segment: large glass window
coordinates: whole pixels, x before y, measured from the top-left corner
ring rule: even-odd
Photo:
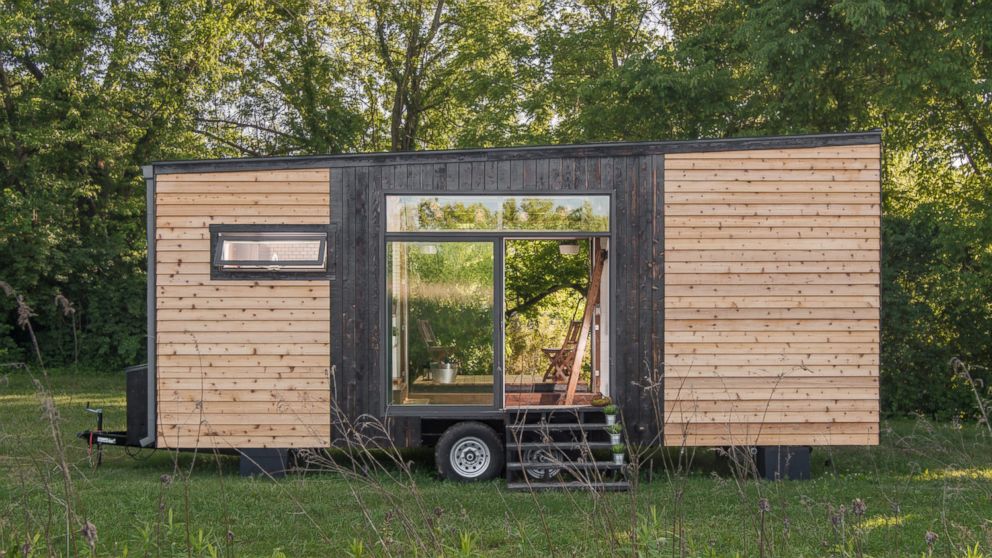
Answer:
[[[504,231],[593,232],[609,232],[609,195],[492,195],[484,196],[446,195],[387,195],[387,232],[426,232],[459,231],[494,232]]]
[[[386,246],[387,290],[389,301],[389,367],[391,371],[392,403],[400,405],[427,404],[493,405],[494,289],[494,244],[490,242],[465,242],[389,241]]]

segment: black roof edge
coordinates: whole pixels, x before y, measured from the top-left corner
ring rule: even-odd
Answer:
[[[644,155],[673,153],[729,151],[734,150],[778,149],[881,144],[881,130],[877,128],[868,131],[777,136],[643,142],[610,142],[602,143],[438,150],[399,152],[350,153],[345,154],[246,158],[227,158],[204,160],[187,160],[155,162],[150,164],[156,174],[207,172],[231,172],[247,170],[272,170],[364,166],[425,162],[441,164],[463,162],[494,161],[525,158]]]

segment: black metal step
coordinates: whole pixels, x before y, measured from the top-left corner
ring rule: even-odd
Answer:
[[[582,490],[605,491],[625,491],[630,489],[630,482],[624,481],[590,482],[574,481],[557,482],[553,481],[520,481],[518,482],[508,482],[507,489],[514,491],[537,491],[560,490]]]
[[[507,449],[517,450],[540,449],[554,448],[555,449],[582,449],[586,448],[593,449],[607,449],[613,447],[609,441],[604,442],[598,441],[564,442],[552,441],[546,442],[524,442],[520,443],[514,442],[508,442],[506,445]]]
[[[509,424],[505,426],[508,430],[525,432],[530,431],[567,431],[571,430],[580,431],[586,431],[605,430],[607,426],[605,423],[529,423],[527,424]]]
[[[537,462],[509,462],[506,466],[509,471],[522,471],[528,468],[539,469],[544,469],[553,468],[560,469],[566,472],[570,470],[590,469],[603,470],[619,470],[626,466],[610,461],[574,462],[563,462],[559,463]]]

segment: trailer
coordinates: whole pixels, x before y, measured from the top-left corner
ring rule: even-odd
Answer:
[[[391,442],[401,447],[434,446],[441,475],[456,480],[488,479],[505,473],[513,486],[555,486],[567,481],[552,464],[567,458],[576,469],[623,470],[623,466],[600,456],[613,445],[601,404],[614,403],[627,444],[755,448],[765,475],[807,476],[809,447],[879,443],[880,215],[880,131],[801,136],[163,162],[145,166],[148,212],[148,365],[128,372],[128,442],[145,448],[238,450],[258,469],[282,469],[292,450],[332,447],[347,423],[367,416],[385,423]],[[624,488],[623,477],[610,478],[603,488]],[[572,285],[553,284],[568,275]]]

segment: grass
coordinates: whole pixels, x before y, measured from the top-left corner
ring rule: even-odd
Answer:
[[[82,410],[87,402],[107,410],[106,429],[124,429],[124,375],[78,375],[58,372],[48,380],[67,448],[61,452],[71,474],[68,490],[41,396],[25,370],[0,375],[0,556],[20,556],[30,541],[27,555],[172,556],[395,556],[418,555],[539,556],[967,556],[992,550],[992,442],[987,431],[972,424],[939,424],[910,419],[883,421],[881,447],[815,449],[811,482],[760,482],[743,478],[710,450],[696,450],[688,474],[667,470],[660,463],[678,461],[677,449],[654,455],[654,469],[641,466],[639,486],[630,493],[507,493],[503,481],[464,485],[436,481],[429,452],[409,452],[413,483],[397,483],[381,473],[367,479],[328,473],[290,476],[280,481],[239,478],[236,457],[146,452],[133,460],[120,448],[106,448],[102,467],[93,468],[84,443],[72,435],[93,425],[93,417]],[[435,540],[428,553],[412,541],[418,537]],[[82,528],[88,521],[96,530],[95,540]],[[66,529],[66,499],[73,513]],[[863,515],[854,500],[865,503]]]

